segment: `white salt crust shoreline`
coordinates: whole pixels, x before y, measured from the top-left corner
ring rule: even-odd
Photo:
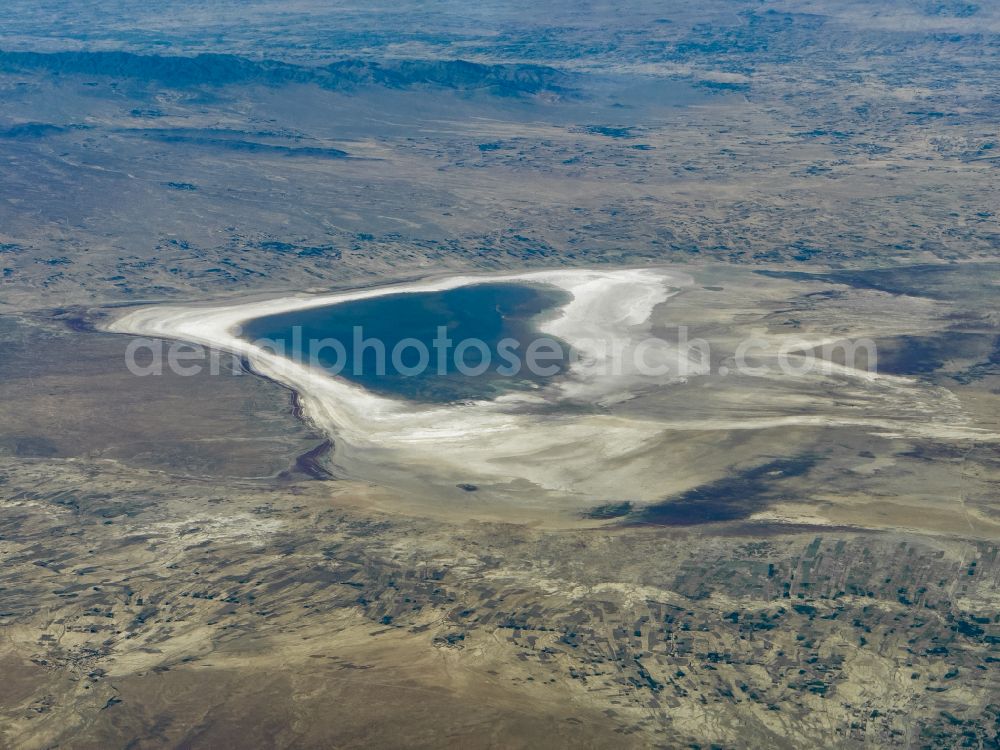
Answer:
[[[660,425],[600,416],[587,419],[547,417],[543,420],[522,410],[541,399],[533,393],[512,393],[495,400],[443,405],[424,405],[382,397],[351,383],[277,355],[240,338],[234,329],[249,319],[392,294],[441,291],[475,283],[517,281],[549,284],[568,292],[572,299],[552,318],[539,325],[542,332],[586,349],[589,341],[630,337],[650,316],[654,307],[669,298],[671,291],[694,283],[686,274],[646,269],[626,269],[610,271],[571,270],[495,275],[466,275],[310,297],[292,297],[219,307],[157,306],[135,310],[110,324],[108,331],[183,340],[246,357],[255,371],[297,390],[305,416],[337,439],[339,460],[354,458],[365,463],[365,452],[400,466],[429,467],[462,480],[505,483],[518,478],[549,491],[572,492],[580,479],[598,469],[598,464],[621,458],[663,429]],[[566,389],[593,386],[584,362]],[[589,360],[590,370],[600,366],[595,357]],[[557,466],[551,451],[560,453]],[[597,390],[605,390],[613,383],[604,383]]]
[[[714,418],[684,421],[615,416],[609,413],[532,414],[532,409],[568,398],[596,405],[626,398],[634,382],[669,384],[670,376],[651,380],[627,369],[608,377],[602,351],[593,343],[614,340],[630,346],[648,338],[648,325],[654,309],[694,281],[688,274],[658,269],[585,270],[577,269],[496,275],[466,275],[307,297],[292,297],[216,307],[155,306],[133,310],[109,325],[108,331],[186,341],[245,357],[256,371],[297,391],[305,415],[336,440],[338,467],[357,478],[381,480],[401,476],[439,488],[466,482],[509,489],[517,497],[529,492],[536,503],[555,496],[578,506],[624,495],[639,501],[661,499],[667,477],[656,447],[670,432],[761,429],[801,426],[858,425],[886,435],[931,429],[937,437],[989,439],[994,437],[961,425],[916,426],[891,420],[800,413],[784,417]],[[542,332],[562,339],[583,355],[567,376],[540,393],[510,393],[495,400],[431,405],[391,399],[268,351],[239,337],[236,328],[249,319],[391,294],[442,291],[474,283],[515,281],[549,284],[572,295],[555,316],[538,324]],[[663,341],[646,352],[646,361],[669,364],[675,374],[683,355]],[[912,391],[906,378],[877,378],[879,388]],[[871,374],[847,369],[840,375],[871,383]]]

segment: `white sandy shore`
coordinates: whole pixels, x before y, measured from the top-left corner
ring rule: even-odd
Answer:
[[[155,306],[134,311],[113,322],[110,331],[182,340],[245,356],[257,372],[298,390],[305,414],[338,440],[338,461],[349,467],[380,462],[370,467],[377,474],[391,471],[392,465],[443,472],[458,481],[509,483],[520,479],[545,489],[571,493],[596,483],[611,491],[616,485],[612,468],[598,482],[584,480],[599,475],[595,461],[606,466],[636,451],[663,426],[604,416],[543,418],[524,411],[540,398],[530,393],[509,394],[497,400],[430,406],[381,397],[353,384],[276,355],[238,337],[238,326],[252,318],[397,293],[440,291],[484,281],[527,281],[549,284],[568,291],[573,297],[555,318],[541,325],[543,330],[590,354],[563,386],[568,389],[594,380],[591,372],[601,364],[599,351],[590,351],[588,342],[615,337],[626,341],[639,336],[654,307],[667,299],[672,290],[692,284],[688,275],[644,268],[609,271],[569,270],[490,276],[467,275],[325,295],[294,297],[220,307]],[[601,390],[614,386],[610,379]]]
[[[654,309],[694,281],[686,274],[658,269],[615,270],[561,270],[491,276],[468,275],[317,296],[294,296],[244,304],[212,307],[156,306],[132,310],[109,326],[110,331],[188,341],[246,357],[257,371],[298,391],[305,414],[337,440],[337,465],[354,476],[391,482],[400,477],[440,490],[464,481],[488,486],[541,503],[557,498],[569,505],[583,505],[610,498],[656,499],[663,496],[670,467],[657,449],[668,434],[685,431],[768,429],[797,426],[859,425],[889,435],[916,428],[889,419],[796,410],[785,417],[742,415],[691,420],[624,417],[609,412],[541,414],[538,406],[567,398],[590,404],[615,403],[643,377],[629,369],[608,376],[608,353],[594,342],[615,340],[627,346],[648,338],[648,326]],[[519,281],[549,284],[569,292],[572,298],[555,317],[541,324],[542,331],[561,338],[584,355],[567,377],[544,398],[532,393],[512,393],[495,400],[443,405],[427,405],[381,397],[351,383],[262,349],[239,337],[237,326],[252,318],[397,293],[441,291],[484,281]],[[647,350],[645,360],[677,365],[681,354],[664,341]],[[984,437],[959,425],[941,425],[950,437]],[[872,383],[871,388],[909,389],[904,378]],[[669,384],[671,375],[644,381]],[[872,380],[867,374],[857,373],[859,382]]]

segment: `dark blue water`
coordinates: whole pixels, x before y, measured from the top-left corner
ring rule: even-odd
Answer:
[[[569,294],[548,286],[505,283],[485,283],[444,291],[394,294],[257,318],[244,324],[242,336],[298,360],[319,367],[379,394],[427,402],[450,402],[458,400],[492,398],[509,391],[536,389],[566,370],[570,352],[568,346],[538,333],[535,323],[538,317],[569,301]],[[536,349],[535,366],[530,368],[527,354],[534,341]]]

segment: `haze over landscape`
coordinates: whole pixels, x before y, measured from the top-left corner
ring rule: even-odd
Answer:
[[[476,3],[225,0],[9,2],[0,9],[0,728],[0,748],[337,747],[987,748],[1000,746],[1000,353],[999,6],[946,0]]]

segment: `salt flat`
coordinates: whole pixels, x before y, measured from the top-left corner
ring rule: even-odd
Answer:
[[[843,338],[820,332],[797,336],[752,330],[756,366],[743,373],[699,358],[697,350],[653,334],[654,324],[683,323],[699,311],[686,310],[684,322],[670,305],[676,296],[695,292],[697,285],[691,272],[666,268],[544,270],[500,275],[460,275],[330,294],[290,296],[226,306],[149,306],[129,312],[108,325],[109,331],[192,342],[244,357],[256,372],[298,391],[305,416],[335,440],[334,465],[343,477],[372,480],[439,504],[463,495],[460,485],[478,487],[479,513],[516,510],[528,514],[561,515],[620,498],[649,504],[689,486],[670,457],[690,433],[751,433],[773,443],[775,434],[792,429],[854,428],[876,435],[990,441],[999,436],[973,425],[949,396],[911,379],[828,362],[821,367],[783,372],[762,365],[792,351],[791,358]],[[536,391],[448,404],[425,404],[382,396],[240,337],[241,325],[256,317],[394,294],[441,291],[486,281],[548,284],[568,292],[572,299],[538,325],[540,331],[569,343],[578,354],[567,375]],[[708,473],[725,462],[725,449],[705,458]],[[683,391],[687,413],[670,413],[669,405]],[[741,330],[734,313],[729,327]],[[935,419],[926,416],[936,399]],[[651,407],[636,412],[633,401]]]

